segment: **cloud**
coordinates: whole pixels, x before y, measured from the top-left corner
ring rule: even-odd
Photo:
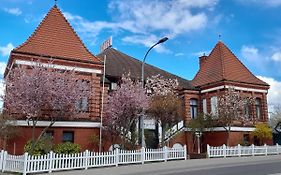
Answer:
[[[108,7],[109,14],[111,15],[111,20],[107,21],[90,21],[80,16],[72,14],[68,12],[63,12],[65,16],[70,22],[79,34],[86,39],[90,40],[94,43],[100,33],[107,30],[115,32],[126,31],[126,36],[124,36],[122,40],[129,43],[140,44],[150,48],[152,41],[158,41],[162,36],[166,36],[172,39],[180,35],[203,29],[207,27],[210,22],[208,21],[213,21],[208,14],[208,10],[210,11],[216,7],[218,0],[169,0],[165,1],[151,0],[111,0]],[[156,51],[163,52],[167,52],[167,49],[160,45]]]
[[[281,52],[276,52],[272,55],[271,59],[278,62],[281,61]]]
[[[13,15],[18,16],[22,14],[22,11],[18,8],[4,8],[4,11],[8,13]]]
[[[6,46],[2,46],[2,48],[0,45],[0,55],[4,56],[8,56],[9,55],[11,51],[14,47],[12,43],[8,43]]]
[[[164,31],[170,36],[176,36],[183,33],[201,29],[207,26],[208,18],[203,9],[200,13],[200,9],[203,8],[212,7],[216,5],[217,1],[211,0],[200,0],[198,1],[194,0],[190,1],[184,0],[165,1],[147,0],[138,0],[134,1],[124,0],[119,0],[115,1],[111,1],[109,5],[110,10],[117,14],[115,15],[118,16],[115,20],[128,21],[132,23],[131,27],[136,31],[142,31],[148,33],[158,31]],[[198,12],[194,12],[190,9],[199,8]]]
[[[147,47],[151,47],[153,44],[158,43],[156,42],[160,39],[154,35],[147,36],[139,35],[134,35],[132,36],[128,36],[123,38],[122,41],[130,43],[139,44],[141,44]],[[164,44],[155,46],[155,50],[160,53],[171,53],[171,51],[167,49],[162,45]]]
[[[268,97],[268,101],[269,109],[273,109],[274,106],[281,105],[281,81],[278,81],[271,77],[260,76],[256,76],[260,79],[264,81],[270,85],[270,89],[269,89],[267,97]],[[273,111],[268,111],[271,112]]]
[[[0,76],[4,74],[6,67],[6,63],[2,62],[0,62]]]
[[[200,57],[204,55],[210,55],[208,54],[212,51],[208,50],[204,50],[206,51],[201,51],[193,53],[191,54],[194,56]]]
[[[178,57],[186,55],[183,53],[176,53],[175,56]]]
[[[241,51],[242,56],[247,59],[250,60],[255,60],[259,59],[260,55],[259,54],[259,50],[253,46],[249,46],[243,45]]]

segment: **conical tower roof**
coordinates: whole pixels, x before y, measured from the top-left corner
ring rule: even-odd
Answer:
[[[62,58],[80,61],[89,61],[100,62],[100,60],[91,53],[85,46],[74,30],[64,16],[57,6],[55,4],[50,10],[34,32],[23,44],[13,50],[15,52],[30,54],[35,54],[45,56]]]
[[[225,44],[220,41],[219,41],[214,48],[210,54],[205,60],[203,64],[201,65],[200,69],[193,80],[192,79],[192,84],[197,87],[200,86],[206,85],[222,81],[230,81],[235,82],[252,84],[269,86],[269,85],[252,74],[243,64],[231,51]]]

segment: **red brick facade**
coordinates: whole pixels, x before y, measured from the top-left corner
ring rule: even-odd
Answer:
[[[98,125],[100,121],[102,84],[103,64],[100,59],[89,52],[75,32],[57,7],[54,6],[27,41],[17,48],[12,51],[10,57],[5,74],[5,76],[18,61],[27,61],[19,65],[24,67],[28,67],[28,63],[38,60],[46,64],[51,59],[53,64],[61,66],[68,66],[80,69],[79,75],[79,79],[89,80],[91,87],[92,95],[89,100],[89,110],[86,117],[77,118],[71,122],[82,121]],[[157,68],[146,66],[153,72],[162,74],[167,77],[171,78],[175,77],[181,79],[180,84],[182,88],[180,95],[184,102],[184,113],[183,120],[186,126],[191,121],[190,100],[195,98],[198,102],[197,113],[203,113],[203,99],[206,99],[206,104],[207,112],[211,113],[211,97],[215,96],[218,97],[224,93],[228,87],[233,87],[245,97],[251,97],[260,99],[261,103],[261,117],[259,120],[255,118],[256,114],[254,105],[251,106],[250,114],[253,122],[247,126],[252,127],[258,122],[268,122],[267,99],[267,92],[269,85],[255,77],[222,42],[219,41],[209,56],[204,56],[200,58],[200,68],[192,82],[192,88],[189,81],[180,78]],[[62,140],[62,135],[63,131],[74,131],[74,142],[80,144],[83,149],[97,150],[97,147],[90,143],[90,136],[94,134],[99,136],[99,125],[93,127],[76,125],[78,126],[57,126],[50,129],[54,132],[54,142],[59,144]],[[31,137],[31,129],[23,125],[19,127],[21,135],[8,143],[8,151],[17,153],[18,154],[22,153],[24,145]],[[187,146],[189,153],[197,151],[197,145],[191,132],[187,131],[187,127],[168,141],[171,146],[175,143],[179,143]],[[204,133],[201,139],[203,151],[206,144],[217,146],[226,143],[226,131],[214,131]],[[230,133],[230,145],[235,145],[242,142],[245,136],[250,131],[244,131],[242,126],[237,125],[242,131],[237,130]],[[136,69],[141,67],[141,63],[124,54],[120,54],[115,50],[113,54],[108,53],[108,56],[114,57],[119,54],[125,59],[131,59],[129,65],[134,65],[134,71],[130,72],[137,78],[139,73]],[[108,77],[116,80],[120,74],[116,75],[106,73]],[[103,146],[106,151],[110,144],[115,144],[106,142]],[[113,62],[109,63],[112,70],[117,67]],[[42,128],[36,128],[38,136]],[[109,88],[106,88],[105,99],[106,99]],[[250,135],[250,142],[254,141]],[[119,70],[114,70],[117,74]],[[121,64],[125,63],[119,60]]]

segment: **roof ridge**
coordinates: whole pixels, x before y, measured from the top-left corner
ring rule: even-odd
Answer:
[[[262,85],[266,86],[269,85],[265,82],[261,80],[253,74],[223,42],[219,41],[215,46],[209,55],[206,60],[206,64],[199,69],[192,81],[193,85],[196,86],[201,86],[206,84],[213,83],[216,81],[221,81],[228,80],[238,82],[244,82],[250,84]]]
[[[221,62],[222,70],[222,79],[226,79],[225,76],[225,71],[224,58],[223,60],[222,55],[223,49],[222,51],[221,45],[224,44],[220,41],[218,42],[219,50],[219,57]]]
[[[61,10],[59,9],[57,5],[54,5],[48,12],[44,17],[43,19],[36,28],[35,30],[28,38],[25,42],[14,49],[12,50],[15,51],[19,50],[28,44],[31,43],[31,40],[38,35],[39,32],[41,32],[43,31],[39,29],[42,29],[43,24],[47,25],[46,24],[46,21],[49,16],[50,16],[52,12],[54,13],[58,13],[61,17],[66,23],[67,27],[69,27],[70,31],[71,32],[72,32],[75,38],[81,45],[85,50],[84,52],[88,54],[92,57],[96,59],[100,62],[101,62],[101,60],[88,50],[88,49],[83,42],[74,29],[65,17]],[[31,45],[32,48],[35,46]],[[30,53],[32,53],[31,51]]]
[[[237,59],[235,60],[239,60],[238,61],[251,75],[255,78],[267,84],[267,85],[269,84],[265,82],[254,75],[242,62],[229,48],[225,45],[226,49]]]
[[[147,63],[144,64],[146,65],[159,70],[165,72],[167,74],[169,74],[176,77],[176,78],[181,79],[187,81],[191,83],[191,80],[188,80],[184,78],[177,75],[171,73],[162,69]],[[111,49],[112,50],[113,50],[128,57],[129,57],[138,62],[141,64],[142,64],[142,61],[138,60],[138,59],[126,54],[127,53],[124,53],[111,47],[104,50],[104,51],[98,54],[99,55],[103,54],[104,52],[104,55],[106,51]]]
[[[17,47],[12,50],[18,50],[19,49],[28,43],[29,43],[30,39],[36,34],[42,24],[46,19],[47,17],[50,13],[52,9],[56,7],[56,5],[54,5],[48,12],[44,17],[43,19],[39,24],[34,31],[35,32],[32,32],[31,36],[30,34],[26,41],[25,42],[21,44]]]
[[[54,5],[54,6],[60,13],[69,26],[71,28],[75,35],[78,39],[79,41],[86,50],[87,52],[95,57],[100,61],[102,61],[98,58],[88,50],[88,49],[80,38],[74,29],[65,17],[61,11],[57,6],[58,5]]]

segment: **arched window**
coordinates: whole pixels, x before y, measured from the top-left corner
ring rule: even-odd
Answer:
[[[256,117],[257,120],[260,120],[261,118],[261,99],[260,98],[256,98],[255,103]]]
[[[197,117],[198,109],[198,100],[196,99],[190,99],[190,108],[191,118],[194,119]]]

